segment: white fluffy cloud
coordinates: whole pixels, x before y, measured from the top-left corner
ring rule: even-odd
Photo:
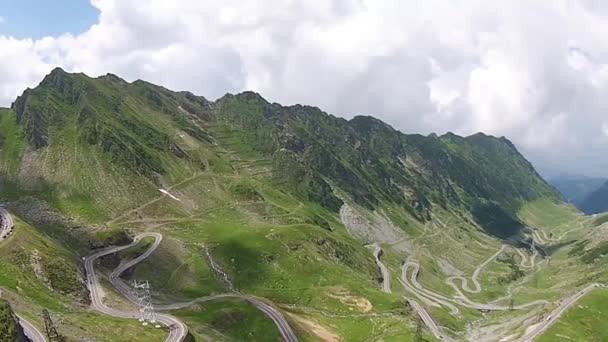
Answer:
[[[174,89],[186,89],[211,98],[247,89],[256,90],[270,100],[287,104],[304,103],[318,106],[337,115],[373,114],[405,132],[454,132],[467,135],[479,131],[510,137],[540,169],[608,176],[607,140],[608,100],[608,8],[602,1],[586,0],[527,1],[349,0],[206,1],[202,0],[91,0],[100,11],[99,21],[83,34],[68,34],[36,40],[21,40],[0,36],[0,104],[8,105],[26,86],[34,86],[54,65],[96,76],[110,71],[130,80],[141,78]]]

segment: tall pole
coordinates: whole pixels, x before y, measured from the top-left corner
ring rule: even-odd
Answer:
[[[142,315],[138,320],[144,325],[148,325],[148,322],[154,325],[158,328],[161,326],[157,324],[155,311],[152,302],[151,304],[150,286],[148,281],[138,282],[135,279],[133,286],[135,295],[139,304]]]

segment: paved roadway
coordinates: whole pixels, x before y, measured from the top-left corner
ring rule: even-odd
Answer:
[[[120,318],[130,318],[137,319],[141,317],[141,313],[137,311],[124,311],[111,308],[105,305],[102,300],[102,295],[100,290],[101,286],[95,273],[94,264],[97,259],[103,256],[115,253],[121,250],[137,245],[142,238],[149,236],[157,236],[153,233],[144,234],[138,235],[131,244],[118,247],[109,247],[96,252],[86,257],[84,263],[87,279],[87,286],[90,292],[90,297],[93,308],[107,315]],[[178,319],[172,316],[164,314],[156,314],[157,321],[169,328],[169,335],[165,341],[168,342],[180,342],[184,340],[188,332],[186,325]]]
[[[541,335],[552,325],[571,307],[579,300],[594,289],[599,288],[608,288],[608,285],[599,284],[595,283],[588,286],[565,300],[547,316],[547,318],[528,332],[523,336],[511,342],[532,342],[537,337]],[[409,301],[411,306],[418,314],[434,336],[440,340],[445,341],[452,341],[449,337],[444,334],[442,330],[427,312],[425,308],[414,300],[410,299]]]
[[[515,248],[515,250],[521,257],[520,266],[524,268],[534,268],[536,265],[535,260],[539,252],[535,249],[529,260],[528,256],[518,248]]]
[[[417,277],[419,269],[419,264],[412,262],[405,262],[402,267],[401,277],[400,281],[404,288],[413,294],[421,300],[432,306],[437,307],[445,306],[450,309],[450,314],[456,316],[460,316],[460,310],[454,305],[451,303],[460,304],[460,302],[446,296],[424,288],[422,285],[417,282]],[[408,280],[407,272],[410,267],[415,268]]]
[[[449,337],[445,335],[440,327],[436,323],[428,313],[425,308],[414,300],[410,299],[409,298],[409,302],[411,306],[419,315],[422,320],[436,338],[442,341],[453,341]]]
[[[17,315],[18,320],[19,318],[19,323],[22,327],[26,336],[27,337],[33,342],[45,342],[47,341],[45,335],[32,324],[21,316]]]
[[[484,262],[477,267],[473,274],[471,279],[475,287],[474,289],[468,287],[468,279],[461,276],[454,276],[450,277],[445,281],[449,284],[453,284],[455,280],[461,280],[461,287],[466,291],[470,293],[477,293],[481,292],[481,286],[478,280],[479,275],[485,266],[495,259],[499,255],[505,251],[506,245],[502,245],[500,249],[493,255]]]
[[[383,278],[382,283],[382,291],[386,293],[391,293],[390,280],[391,280],[390,273],[387,267],[383,263],[380,259],[380,255],[382,251],[381,247],[376,243],[366,246],[367,247],[373,248],[373,253],[375,260],[376,264],[380,270]]]
[[[512,309],[508,306],[503,306],[490,303],[486,304],[473,302],[465,295],[459,287],[448,279],[447,284],[449,285],[457,292],[458,296],[453,297],[453,298],[423,287],[417,280],[420,268],[418,263],[412,261],[404,263],[402,270],[402,282],[407,285],[406,289],[426,297],[426,298],[442,305],[450,307],[454,311],[452,307],[444,304],[446,301],[465,307],[478,310],[497,311],[507,311]],[[546,304],[549,302],[542,300],[537,300],[531,302],[515,306],[512,308],[517,310],[522,309],[527,309],[528,307],[542,304]],[[410,267],[414,269],[408,279],[407,272]]]
[[[429,302],[433,306],[438,306],[442,305],[452,308],[452,305],[445,305],[447,301],[466,307],[480,310],[501,311],[510,310],[509,307],[490,304],[481,304],[472,302],[465,296],[460,288],[449,279],[447,281],[454,289],[458,293],[457,297],[451,298],[436,292],[424,288],[417,282],[417,278],[420,267],[419,264],[410,261],[405,263],[402,268],[401,282],[407,291],[412,293],[422,300]],[[550,313],[545,320],[535,326],[523,336],[512,341],[515,342],[531,342],[535,338],[539,336],[547,330],[551,325],[557,321],[564,312],[592,290],[598,288],[608,288],[608,285],[594,283],[561,302],[559,306]],[[433,321],[431,317],[422,305],[413,300],[409,300],[411,305],[415,309],[434,336],[441,340],[448,340],[447,336],[444,335],[440,327]],[[514,306],[513,309],[526,309],[531,306],[549,303],[546,301],[539,300],[520,305]],[[480,285],[474,280],[476,289],[470,289],[466,288],[467,291],[475,293],[482,290]],[[478,277],[480,271],[488,262],[487,261],[480,265],[474,274],[473,280]],[[408,280],[407,270],[412,266],[413,270]],[[496,257],[500,253],[496,253],[490,260]]]
[[[162,241],[162,235],[158,233],[146,233],[136,236],[131,244],[117,247],[109,247],[96,252],[85,258],[85,268],[87,276],[87,286],[89,290],[93,307],[100,312],[114,317],[138,319],[142,313],[135,311],[122,311],[110,308],[103,303],[98,280],[94,268],[94,262],[99,258],[135,246],[145,237],[152,237],[156,240],[147,251],[138,257],[126,263],[122,264],[113,271],[110,277],[112,283],[116,289],[132,301],[136,302],[130,287],[120,279],[120,275],[125,271],[148,257],[153,253]],[[477,293],[481,291],[481,287],[477,280],[480,270],[504,250],[504,245],[499,251],[476,269],[472,278],[475,289],[468,288],[467,279],[460,277],[454,277],[448,278],[447,282],[456,290],[463,301],[453,299],[422,287],[417,281],[417,277],[420,267],[416,262],[408,262],[403,264],[401,282],[408,291],[412,292],[420,298],[429,302],[454,308],[447,300],[466,307],[485,310],[506,310],[510,308],[489,304],[472,303],[452,281],[456,279],[461,280],[463,289],[468,292]],[[191,302],[177,303],[155,306],[160,310],[168,310],[184,308],[198,302],[202,302],[231,297],[246,300],[263,312],[276,324],[286,342],[298,342],[297,338],[282,314],[270,305],[255,297],[235,293],[203,297]],[[543,321],[523,336],[512,342],[530,342],[535,338],[539,336],[560,318],[562,314],[579,300],[594,289],[608,286],[600,284],[592,284],[565,300]],[[186,325],[178,319],[169,315],[160,313],[156,315],[158,322],[168,327],[170,332],[165,342],[180,342],[184,340],[188,332]],[[424,308],[424,307],[410,298],[409,302],[435,337],[443,341],[450,340],[442,331]],[[45,336],[32,324],[19,315],[19,322],[28,338],[35,342],[46,342]],[[390,275],[388,270],[379,258],[381,248],[377,245],[372,245],[374,249],[374,256],[383,276],[383,292],[390,292]],[[0,229],[0,241],[12,230],[13,222],[11,215],[5,209],[0,207],[0,215],[2,222]],[[546,301],[537,301],[514,307],[516,309],[523,309],[529,306],[544,303]],[[408,267],[414,268],[409,284],[407,274]],[[534,234],[539,243],[546,242],[539,235]]]
[[[121,294],[134,303],[138,303],[130,286],[123,281],[120,276],[123,272],[150,256],[158,247],[162,240],[162,235],[158,233],[146,233],[136,236],[131,244],[118,247],[110,247],[100,251],[88,257],[85,261],[85,268],[87,272],[87,276],[91,275],[95,277],[93,265],[95,259],[105,255],[111,254],[137,245],[144,237],[153,237],[155,241],[146,252],[126,263],[123,263],[113,270],[110,276],[110,280],[112,284]],[[285,341],[290,342],[298,342],[297,337],[282,314],[273,307],[256,297],[244,295],[235,292],[199,298],[193,301],[180,303],[174,303],[163,305],[154,305],[154,309],[162,311],[179,309],[187,307],[197,303],[216,300],[226,298],[238,298],[247,301],[264,313],[274,322]],[[172,324],[178,331],[175,335],[174,339],[169,339],[166,341],[181,341],[187,335],[187,327],[181,322],[174,317],[166,315],[157,315],[157,319],[161,316],[167,319],[167,324],[159,319],[165,325]],[[104,310],[105,313],[111,314],[106,309],[111,309],[102,304],[100,298],[97,298],[96,308]],[[97,283],[96,279],[92,282],[88,279],[88,286],[95,289],[91,292],[92,302],[94,296],[99,297],[99,294],[92,294],[98,290],[91,285]],[[138,312],[136,317],[141,317]],[[172,318],[172,322],[168,321]]]

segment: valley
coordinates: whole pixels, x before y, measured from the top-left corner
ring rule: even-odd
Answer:
[[[556,340],[557,334],[581,341],[596,338],[594,330],[583,336],[566,328],[577,324],[579,305],[591,296],[604,296],[607,282],[608,226],[605,214],[585,215],[561,199],[507,139],[478,134],[468,137],[406,135],[372,117],[356,117],[348,122],[307,106],[280,106],[250,91],[211,101],[187,92],[173,92],[143,81],[129,83],[113,75],[93,78],[56,69],[37,88],[27,90],[10,109],[0,110],[0,197],[8,209],[2,213],[0,284],[3,296],[22,319],[27,336],[36,335],[27,325],[45,332],[41,309],[49,309],[56,331],[67,340],[158,341],[533,341]],[[148,281],[159,328],[139,323],[140,305],[131,288],[133,281]]]

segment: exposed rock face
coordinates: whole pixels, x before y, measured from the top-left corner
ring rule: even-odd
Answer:
[[[394,249],[406,253],[412,253],[413,247],[408,235],[400,228],[396,225],[382,212],[373,212],[370,217],[366,217],[359,211],[345,203],[340,210],[340,219],[350,233],[368,244],[377,243],[382,243],[391,244]]]

